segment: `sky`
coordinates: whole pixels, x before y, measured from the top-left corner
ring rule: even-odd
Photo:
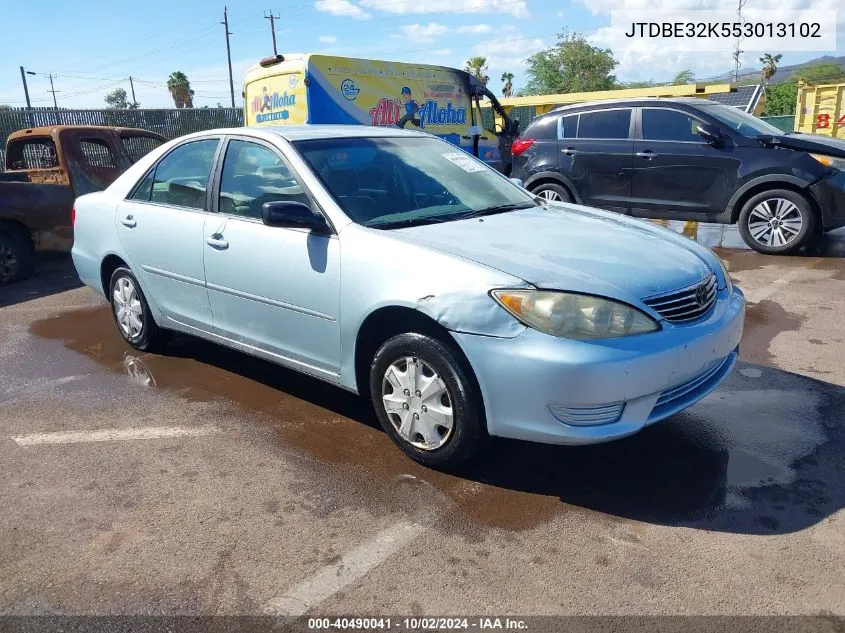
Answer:
[[[525,57],[552,44],[563,29],[581,33],[598,45],[607,46],[611,9],[736,8],[736,0],[292,0],[272,7],[273,0],[230,0],[228,12],[236,106],[242,107],[241,94],[245,69],[273,51],[269,21],[263,16],[270,11],[277,15],[276,30],[279,53],[311,52],[462,67],[469,56],[487,56],[491,89],[500,94],[502,72],[515,73],[515,90],[525,83]],[[31,26],[33,5],[22,0],[0,0],[0,11],[5,26],[0,44],[0,103],[18,107],[25,105],[19,66],[38,74],[27,76],[32,106],[52,106],[48,74],[52,74],[59,107],[104,107],[103,96],[119,86],[130,92],[129,76],[134,78],[135,94],[142,107],[173,107],[165,82],[172,71],[186,72],[195,92],[194,106],[231,105],[223,20],[223,5],[207,0],[152,0],[106,4],[100,0],[41,0],[36,25]],[[670,80],[680,70],[691,69],[699,80],[733,70],[730,53],[708,54],[655,50],[617,55],[620,64],[615,73],[621,81]],[[760,9],[814,8],[832,11],[841,0],[748,0],[747,5]],[[845,55],[845,7],[839,9],[838,51],[828,53]],[[780,65],[798,63],[825,53],[785,53]],[[742,56],[743,68],[759,68],[759,52],[749,51]]]

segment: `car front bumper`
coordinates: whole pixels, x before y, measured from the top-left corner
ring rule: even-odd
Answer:
[[[845,226],[845,171],[838,170],[809,187],[821,210],[823,229],[828,230]]]
[[[727,376],[735,364],[744,321],[744,295],[736,287],[731,294],[721,289],[713,312],[705,319],[694,324],[677,325],[661,322],[662,330],[651,334],[586,342],[557,338],[529,329],[511,339],[452,333],[473,367],[482,392],[490,435],[554,444],[592,444],[624,437],[690,406],[716,388]]]

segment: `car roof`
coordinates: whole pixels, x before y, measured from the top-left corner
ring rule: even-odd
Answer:
[[[566,112],[566,111],[599,107],[611,107],[628,106],[635,107],[639,106],[680,104],[696,106],[707,105],[719,105],[718,102],[707,99],[695,97],[677,97],[673,98],[657,97],[640,97],[636,98],[623,98],[599,100],[566,105],[556,108],[547,114]]]
[[[226,128],[207,130],[189,135],[193,137],[224,134],[253,136],[257,138],[267,138],[271,135],[276,135],[290,141],[312,140],[332,138],[375,137],[427,137],[431,135],[413,130],[405,130],[393,127],[378,127],[363,125],[324,125],[261,126],[257,126],[234,128]]]

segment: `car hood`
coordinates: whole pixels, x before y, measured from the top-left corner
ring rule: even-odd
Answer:
[[[713,269],[707,262],[712,256],[707,250],[684,237],[657,226],[608,212],[568,204],[534,208],[473,219],[427,225],[392,231],[395,237],[473,261],[512,275],[538,287],[598,294],[630,301],[692,285],[704,279]]]
[[[841,139],[818,135],[802,134],[790,134],[767,138],[768,141],[775,143],[781,147],[800,151],[815,152],[842,158],[845,158],[845,140]]]

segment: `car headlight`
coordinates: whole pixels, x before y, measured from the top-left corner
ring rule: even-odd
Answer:
[[[716,253],[711,251],[721,270],[725,283],[727,289],[729,293],[733,291],[732,282],[727,268],[722,260]]]
[[[500,289],[491,292],[491,296],[504,308],[524,324],[541,332],[555,336],[580,340],[612,338],[653,332],[661,328],[655,320],[634,307],[609,299],[588,295],[556,291],[541,291],[517,289]]]
[[[834,168],[845,171],[845,158],[842,158],[821,154],[810,153],[809,155],[818,162],[827,167]]]

